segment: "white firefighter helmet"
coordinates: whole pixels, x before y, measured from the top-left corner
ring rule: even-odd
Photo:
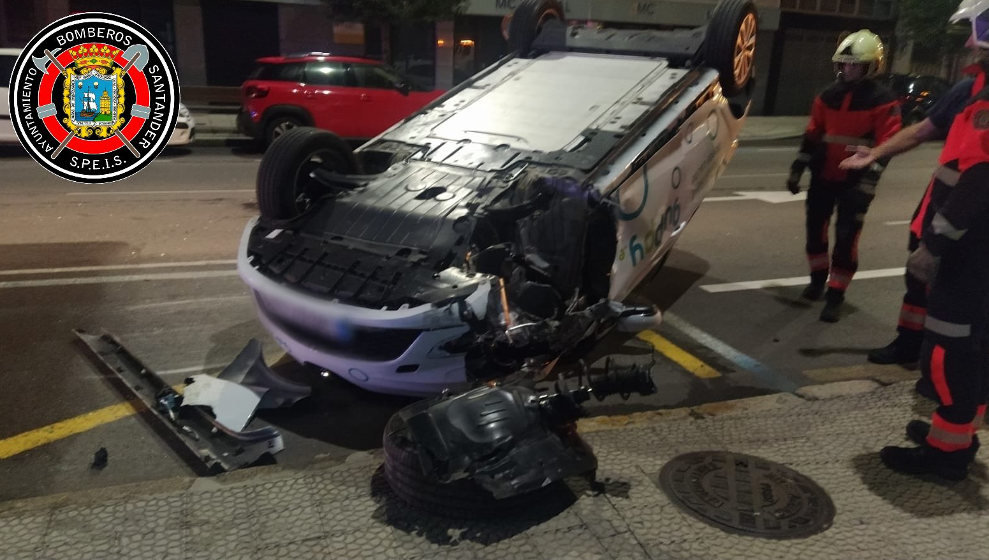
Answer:
[[[868,29],[862,29],[846,36],[839,44],[831,60],[837,64],[846,63],[856,63],[866,65],[868,69],[864,75],[871,76],[884,72],[886,58],[884,46],[880,38]]]
[[[963,20],[970,20],[972,28],[972,38],[978,47],[984,49],[989,49],[989,0],[962,0],[957,9],[950,19],[950,23],[957,23]]]

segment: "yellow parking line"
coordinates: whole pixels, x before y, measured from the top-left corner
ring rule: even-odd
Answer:
[[[720,373],[699,359],[688,353],[657,333],[649,330],[645,330],[635,335],[640,339],[648,343],[657,351],[666,356],[698,378],[703,378],[707,379],[721,377]]]
[[[136,399],[132,399],[122,403],[109,406],[4,439],[0,440],[0,460],[7,458],[44,445],[78,434],[132,415],[146,408],[142,402]],[[172,389],[181,394],[184,390],[185,385],[173,385]]]
[[[145,408],[139,400],[131,400],[126,402],[109,406],[4,439],[0,439],[0,460],[13,456],[38,447],[93,429],[100,426],[132,415]],[[184,384],[173,385],[172,389],[181,394],[185,388]],[[275,364],[287,355],[283,352],[276,355],[277,359],[267,361]]]
[[[35,448],[94,428],[126,417],[136,413],[140,404],[135,401],[113,405],[4,439],[0,441],[0,459],[4,459]]]

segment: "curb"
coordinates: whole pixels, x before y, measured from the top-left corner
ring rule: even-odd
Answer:
[[[911,380],[894,380],[887,382],[879,378],[839,381],[801,387],[796,393],[780,393],[740,399],[707,403],[691,407],[657,410],[618,415],[578,419],[578,431],[582,434],[655,424],[663,421],[687,418],[704,419],[773,410],[789,409],[808,402],[853,396],[868,393],[891,385],[913,383],[912,378],[917,376],[912,372]]]
[[[5,501],[0,501],[0,515],[14,515],[37,509],[87,504],[99,501],[126,502],[153,494],[192,492],[208,492],[236,486],[278,481],[345,465],[380,463],[383,459],[381,449],[368,451],[356,451],[343,458],[316,456],[306,466],[292,468],[280,465],[263,465],[225,473],[210,477],[177,477]],[[866,379],[826,383],[802,387],[797,393],[777,393],[755,397],[707,403],[691,407],[655,410],[628,414],[578,419],[578,432],[588,434],[650,425],[672,420],[691,418],[698,420],[776,410],[792,409],[808,402],[860,395],[893,385],[913,383],[912,377],[909,381],[898,380],[886,383],[879,379]]]

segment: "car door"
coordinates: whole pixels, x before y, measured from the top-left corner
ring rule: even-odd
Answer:
[[[360,110],[362,103],[359,90],[350,86],[346,67],[343,63],[329,61],[307,62],[305,70],[305,84],[302,91],[306,101],[306,107],[312,116],[316,127],[329,130],[342,137],[349,138],[362,137],[361,124],[355,113]]]
[[[375,64],[353,63],[348,66],[353,82],[360,94],[361,103],[358,111],[363,128],[363,137],[376,136],[417,109],[417,98],[412,96],[408,90],[400,91],[401,79],[398,75],[382,65]]]

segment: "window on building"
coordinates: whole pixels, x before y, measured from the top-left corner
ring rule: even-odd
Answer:
[[[840,0],[839,7],[839,13],[851,15],[855,15],[857,10],[857,0]]]
[[[12,0],[7,0],[2,6],[3,12],[0,18],[0,26],[5,26],[5,42],[11,46],[21,46],[25,44],[37,33],[41,26],[36,13],[36,7],[34,2],[24,2]]]
[[[14,65],[16,61],[16,56],[12,55],[0,55],[0,83],[4,87],[11,82],[11,79]]]

